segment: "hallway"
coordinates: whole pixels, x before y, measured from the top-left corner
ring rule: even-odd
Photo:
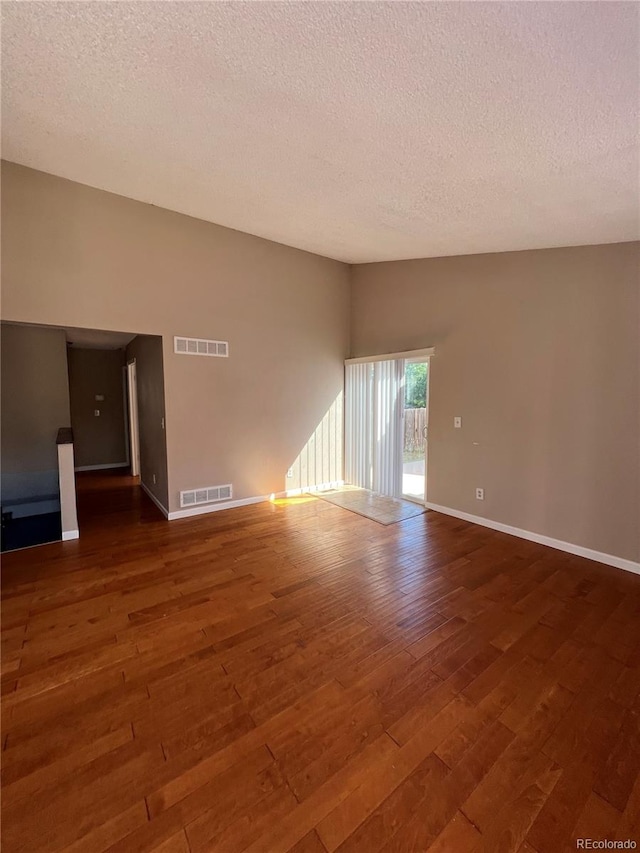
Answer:
[[[99,471],[76,472],[76,483],[78,515],[81,536],[123,525],[142,524],[155,521],[164,521],[162,514],[140,487],[140,477],[131,476],[128,469],[116,468]]]

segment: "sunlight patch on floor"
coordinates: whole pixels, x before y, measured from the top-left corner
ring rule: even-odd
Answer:
[[[315,501],[316,498],[308,494],[296,496],[278,498],[273,493],[270,497],[270,502],[277,506],[294,506]]]

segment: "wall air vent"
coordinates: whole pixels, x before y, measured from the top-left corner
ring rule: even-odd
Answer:
[[[229,357],[229,347],[228,342],[174,336],[174,352],[178,354],[194,355],[218,357]]]
[[[232,484],[217,486],[180,492],[180,507],[185,508],[210,503],[229,500],[232,498]]]

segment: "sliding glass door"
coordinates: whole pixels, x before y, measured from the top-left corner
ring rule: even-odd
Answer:
[[[403,353],[403,358],[366,360],[354,359],[347,362],[345,378],[345,481],[352,485],[371,490],[377,493],[397,498],[403,497],[424,504],[426,496],[426,458],[428,411],[428,386],[429,382],[428,357],[422,354],[409,358],[410,353]]]

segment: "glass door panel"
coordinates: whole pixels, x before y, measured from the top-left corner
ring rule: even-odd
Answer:
[[[403,497],[421,503],[425,503],[426,493],[426,452],[428,425],[428,361],[406,361],[405,366],[403,463]]]

